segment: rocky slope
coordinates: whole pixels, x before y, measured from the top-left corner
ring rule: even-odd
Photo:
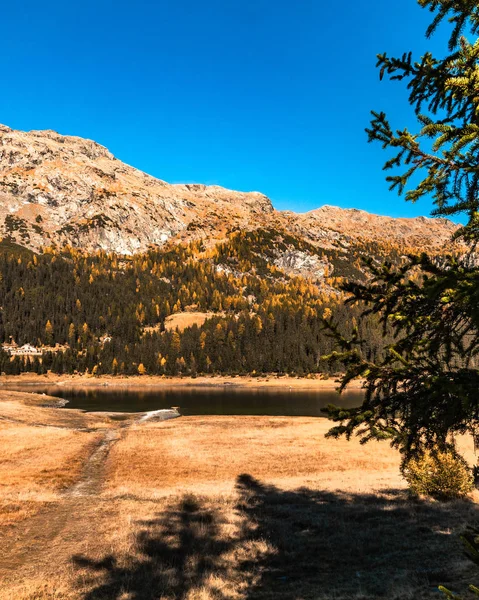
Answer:
[[[447,219],[434,219],[425,217],[409,218],[397,218],[375,215],[356,209],[343,209],[332,206],[324,206],[315,210],[302,214],[291,213],[292,228],[314,242],[321,243],[325,239],[352,243],[358,240],[397,244],[399,246],[433,248],[442,246],[449,241],[457,226]]]
[[[371,215],[362,211],[347,210],[326,206],[304,214],[276,211],[267,197],[257,192],[246,193],[228,190],[218,186],[192,185],[172,185],[148,175],[119,161],[104,147],[92,141],[48,131],[22,132],[0,125],[0,236],[35,250],[52,243],[60,246],[66,243],[89,250],[102,249],[127,254],[141,251],[152,245],[163,245],[169,240],[185,240],[201,237],[209,240],[220,239],[231,229],[274,228],[284,230],[321,248],[346,248],[359,240],[393,243],[406,247],[415,246],[436,248],[446,243],[456,226],[447,220],[415,219],[395,219]],[[295,272],[298,268],[296,256],[282,258],[285,267]],[[312,271],[322,265],[308,265]]]

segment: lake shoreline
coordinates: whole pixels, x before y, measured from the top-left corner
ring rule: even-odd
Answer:
[[[336,390],[339,386],[339,380],[335,378],[324,379],[307,377],[301,378],[271,375],[264,377],[241,376],[233,377],[223,376],[173,377],[151,376],[112,376],[70,375],[64,376],[55,374],[41,375],[28,373],[19,375],[0,376],[0,387],[11,385],[53,385],[73,387],[96,387],[175,388],[223,388],[228,387],[246,389],[280,389],[307,390]],[[363,388],[363,380],[355,380],[349,384],[348,389],[357,390]]]

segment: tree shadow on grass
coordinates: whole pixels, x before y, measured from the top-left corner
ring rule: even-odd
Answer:
[[[192,589],[201,587],[212,572],[219,574],[221,570],[220,559],[230,549],[231,543],[227,540],[222,540],[219,528],[219,517],[214,509],[205,508],[193,497],[186,497],[174,508],[163,513],[156,519],[140,522],[141,529],[136,536],[133,556],[117,556],[110,555],[98,561],[82,556],[73,557],[74,564],[100,575],[100,583],[97,582],[93,589],[84,595],[85,600],[98,600],[128,598],[128,600],[156,600],[162,597],[181,599],[186,598]]]
[[[411,499],[406,490],[385,490],[377,494],[359,494],[301,489],[288,492],[262,483],[248,475],[241,475],[237,483],[240,511],[245,517],[242,535],[264,539],[277,550],[264,563],[249,566],[261,570],[262,576],[249,590],[247,599],[299,598],[304,599],[395,598],[399,599],[442,598],[436,587],[440,584],[454,585],[466,578],[471,574],[470,563],[463,558],[459,535],[467,525],[478,518],[478,510],[474,503],[467,501],[444,503]]]
[[[225,513],[214,502],[188,497],[153,520],[141,523],[131,556],[109,556],[97,561],[84,557],[75,557],[74,562],[93,576],[91,589],[83,596],[85,600],[156,600],[163,598],[183,600],[240,598],[249,599],[336,599],[366,598],[411,599],[441,598],[436,586],[441,583],[452,587],[461,579],[471,576],[469,563],[462,558],[458,533],[477,518],[477,507],[471,502],[444,503],[410,500],[403,490],[389,490],[376,494],[357,494],[303,489],[287,491],[260,482],[249,475],[241,475],[236,483],[237,501],[226,520],[237,522],[225,528]]]

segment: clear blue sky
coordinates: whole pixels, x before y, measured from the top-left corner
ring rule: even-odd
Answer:
[[[412,216],[430,213],[427,201],[412,206],[388,191],[381,168],[385,157],[379,145],[367,145],[364,129],[368,124],[370,109],[387,110],[395,126],[413,125],[403,84],[379,81],[375,65],[377,52],[396,54],[411,49],[419,55],[427,49],[444,51],[444,35],[427,42],[423,34],[431,16],[412,0],[389,2],[382,0],[331,2],[324,0],[135,0],[83,0],[79,2],[25,0],[5,3],[2,8],[0,122],[17,129],[46,129],[91,138],[108,147],[120,159],[168,182],[197,182],[222,185],[233,189],[262,191],[270,197],[277,208],[304,211],[326,204],[360,208],[381,214]]]

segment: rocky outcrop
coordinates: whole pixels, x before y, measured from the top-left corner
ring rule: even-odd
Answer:
[[[315,254],[293,249],[289,249],[282,252],[278,252],[278,256],[273,262],[274,265],[290,276],[300,275],[314,279],[321,279],[328,275],[331,276],[333,272],[333,266],[326,260],[319,257]]]

